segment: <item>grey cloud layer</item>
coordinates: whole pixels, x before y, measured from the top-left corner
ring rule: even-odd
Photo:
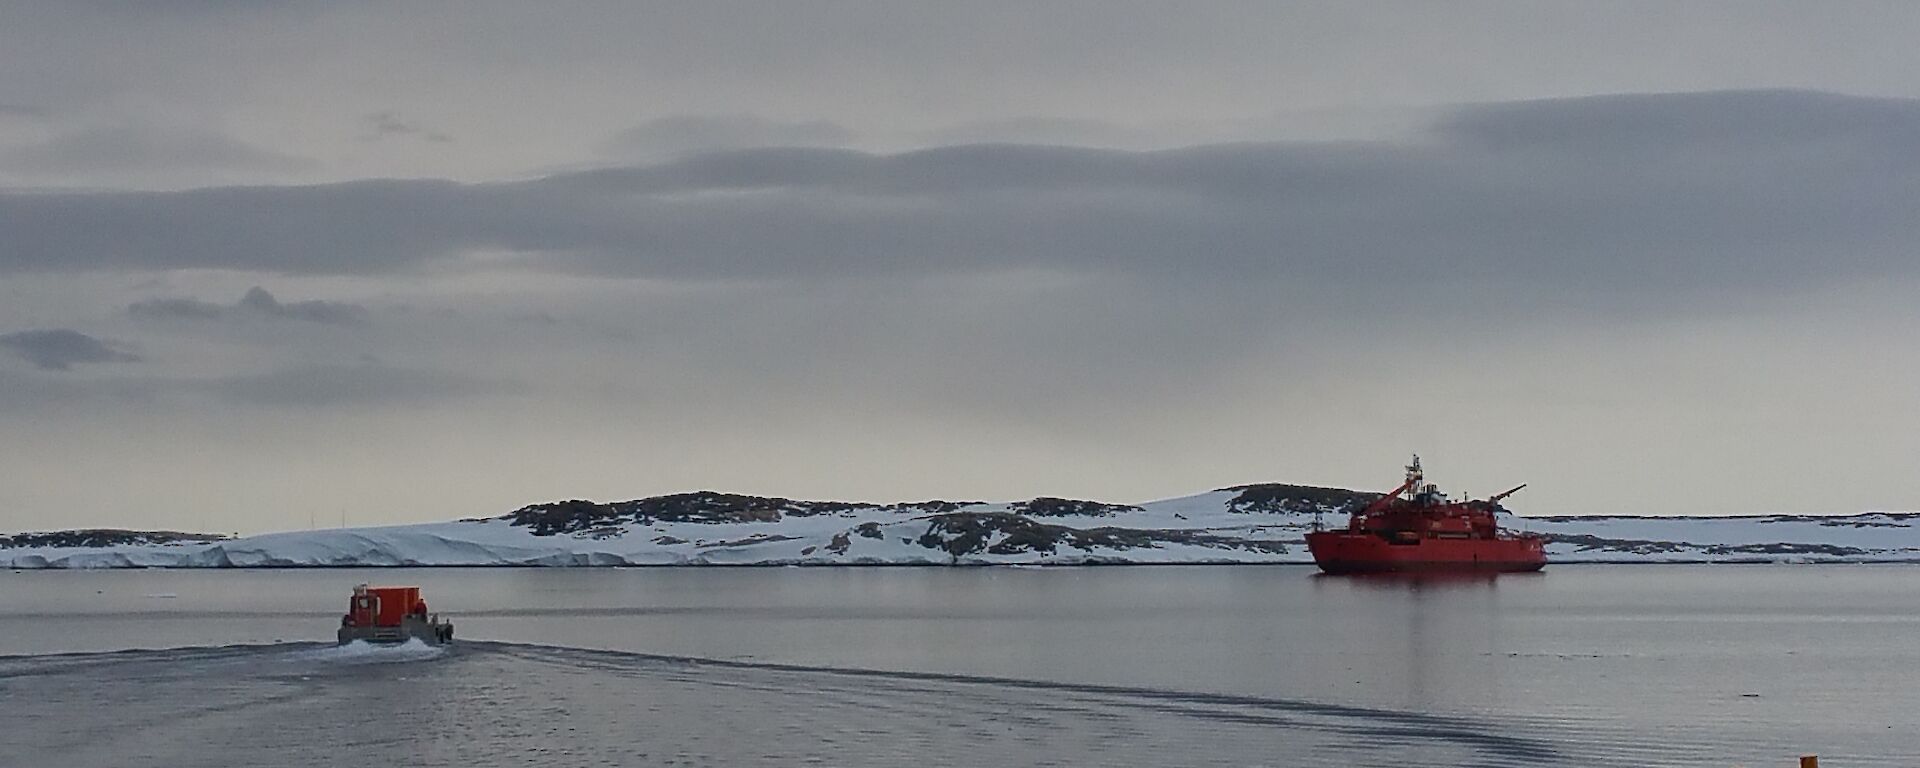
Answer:
[[[304,273],[375,274],[448,264],[472,252],[513,253],[525,267],[616,275],[705,279],[947,274],[1025,268],[1214,279],[1299,278],[1365,284],[1419,275],[1542,283],[1562,281],[1606,289],[1720,286],[1913,272],[1908,246],[1920,232],[1920,102],[1772,91],[1610,97],[1468,106],[1422,143],[1221,145],[1152,152],[1007,145],[953,146],[886,156],[841,150],[771,148],[722,152],[656,165],[571,173],[518,182],[470,184],[425,180],[375,180],[302,187],[224,187],[176,192],[0,193],[1,271],[216,268]]]
[[[1791,143],[1813,144],[1816,153],[1840,149],[1892,149],[1920,147],[1920,102],[1803,91],[1726,91],[1696,93],[1632,94],[1475,105],[1460,110],[1443,123],[1443,132],[1453,139],[1492,150],[1514,151],[1533,148],[1561,154],[1580,147],[1602,152],[1693,154],[1721,148],[1743,152]]]
[[[107,341],[70,329],[38,329],[0,335],[0,348],[45,370],[67,371],[77,364],[137,361],[141,359],[119,343]]]
[[[388,110],[373,113],[365,116],[366,133],[360,137],[364,141],[378,141],[386,138],[415,136],[430,142],[443,143],[453,141],[452,137],[444,133],[426,128],[415,122],[405,119],[398,113]]]
[[[623,131],[610,140],[604,148],[610,155],[652,158],[671,157],[705,151],[762,147],[793,146],[838,147],[853,142],[854,134],[845,127],[826,121],[777,121],[750,115],[688,115],[654,119]]]
[[[342,407],[422,406],[477,396],[517,394],[523,388],[512,382],[433,369],[402,367],[366,361],[356,364],[310,364],[263,372],[193,377],[128,376],[68,380],[45,374],[17,374],[0,369],[0,413],[29,412],[58,406],[103,407],[126,405],[169,412],[196,401],[219,408],[241,405],[271,409],[336,409]],[[123,355],[119,360],[139,359]],[[9,346],[0,336],[0,346]]]
[[[87,128],[59,135],[42,142],[15,147],[0,153],[0,170],[49,175],[87,173],[102,171],[135,171],[161,169],[250,169],[288,173],[309,168],[311,162],[254,146],[216,132],[127,125]]]
[[[241,319],[254,318],[296,320],[331,325],[365,325],[371,314],[362,306],[350,303],[312,300],[283,303],[263,288],[257,286],[250,289],[234,305],[224,305],[188,298],[165,298],[140,301],[128,306],[129,313],[137,318],[176,320],[211,320],[225,317]]]
[[[443,371],[395,367],[374,362],[364,362],[358,365],[311,365],[259,374],[241,375],[190,383],[188,389],[200,389],[222,400],[277,407],[324,407],[346,405],[422,404],[481,394],[509,392],[515,388],[509,384]]]

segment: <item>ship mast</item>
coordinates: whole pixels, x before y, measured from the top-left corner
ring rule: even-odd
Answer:
[[[1420,491],[1419,483],[1424,477],[1417,454],[1414,454],[1413,463],[1406,467],[1407,474],[1402,484],[1351,514],[1350,526],[1357,526],[1359,522],[1376,512],[1383,510],[1396,500],[1415,501]]]
[[[1422,489],[1421,483],[1424,477],[1420,459],[1417,454],[1413,454],[1412,462],[1405,467],[1406,473],[1405,480],[1402,487],[1404,496],[1410,501],[1414,500]]]

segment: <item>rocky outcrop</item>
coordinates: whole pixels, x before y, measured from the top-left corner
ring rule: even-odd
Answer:
[[[620,502],[560,501],[527,506],[505,516],[516,525],[529,528],[537,535],[577,534],[614,526],[631,525],[649,526],[660,522],[722,524],[747,523],[774,523],[788,517],[849,516],[871,512],[890,512],[906,515],[947,513],[983,503],[934,501],[887,505],[831,501],[809,501],[704,491],[697,491]],[[1098,504],[1093,502],[1073,502],[1080,504]]]
[[[229,539],[225,534],[200,534],[169,531],[137,531],[117,529],[79,529],[65,531],[22,533],[8,535],[0,534],[0,549],[17,548],[99,548],[130,545],[162,545],[201,544]]]
[[[1093,501],[1067,499],[1052,497],[1039,497],[1029,501],[1012,503],[1009,508],[1012,512],[1037,517],[1093,517],[1110,516],[1119,513],[1141,511],[1141,507],[1129,505],[1111,504]]]
[[[1157,547],[1163,544],[1180,544],[1284,554],[1288,549],[1282,542],[1215,535],[1195,530],[1102,527],[1081,529],[1039,522],[1025,516],[1008,512],[960,512],[932,517],[926,531],[916,541],[920,546],[942,551],[954,558],[975,555],[1055,554],[1065,549],[1093,552],[1122,553],[1128,550]]]
[[[722,523],[777,522],[786,516],[806,516],[839,513],[876,506],[841,502],[816,502],[705,491],[698,491],[620,502],[599,503],[581,500],[572,500],[530,505],[507,515],[517,525],[524,526],[541,536],[580,532],[599,527],[626,524],[651,525],[657,522]]]
[[[1287,514],[1346,514],[1361,508],[1379,498],[1382,494],[1343,489],[1273,483],[1246,485],[1220,489],[1224,492],[1237,492],[1236,496],[1227,503],[1228,511],[1236,513]]]
[[[1704,544],[1687,541],[1661,541],[1599,537],[1594,535],[1557,533],[1547,535],[1550,542],[1573,545],[1575,551],[1645,555],[1665,555],[1691,553],[1719,558],[1734,556],[1751,556],[1772,558],[1782,556],[1815,556],[1831,558],[1861,557],[1870,554],[1868,550],[1858,547],[1821,543],[1805,543],[1783,542],[1743,544]],[[1767,520],[1755,520],[1760,523],[1771,522]]]

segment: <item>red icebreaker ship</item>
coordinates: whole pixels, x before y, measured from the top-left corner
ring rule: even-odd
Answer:
[[[1540,570],[1545,564],[1544,536],[1500,530],[1495,515],[1504,510],[1498,502],[1526,486],[1522,485],[1485,500],[1450,501],[1435,485],[1426,484],[1417,454],[1401,486],[1352,514],[1345,530],[1316,530],[1304,536],[1318,567],[1329,573],[1426,572],[1516,572]]]

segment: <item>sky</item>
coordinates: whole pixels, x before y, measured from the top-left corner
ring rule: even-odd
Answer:
[[[1706,2],[410,3],[185,1],[0,4],[0,531],[109,526],[243,532],[486,517],[550,499],[612,500],[699,489],[841,501],[1004,500],[1049,495],[1135,503],[1259,481],[1387,490],[1412,452],[1445,489],[1482,496],[1529,482],[1507,505],[1526,515],[1830,513],[1920,509],[1911,463],[1920,451],[1920,89],[1920,5],[1896,2]]]

